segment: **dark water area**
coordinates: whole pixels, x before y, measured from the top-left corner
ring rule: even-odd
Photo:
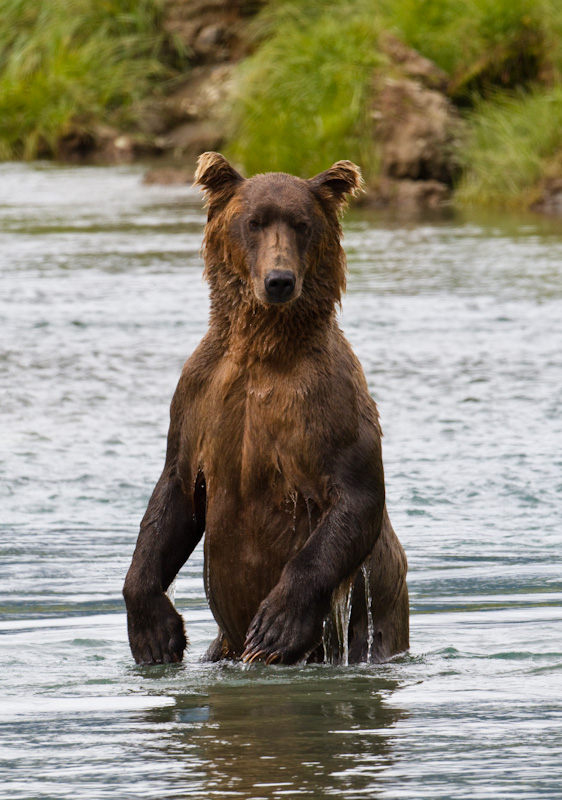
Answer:
[[[0,795],[7,799],[252,798],[560,798],[562,771],[562,223],[552,220],[481,215],[418,223],[391,222],[359,212],[347,215],[345,230],[350,273],[340,321],[362,362],[381,414],[389,512],[408,556],[411,600],[411,651],[383,665],[279,667],[204,664],[199,660],[217,631],[204,596],[200,547],[177,577],[176,605],[185,618],[192,646],[182,665],[136,667],[129,653],[121,589],[144,509],[163,463],[169,404],[181,367],[207,328],[208,298],[199,254],[204,218],[199,194],[187,187],[145,187],[140,168],[68,168],[3,164],[0,171]]]

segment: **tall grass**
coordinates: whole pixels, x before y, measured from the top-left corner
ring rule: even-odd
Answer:
[[[470,120],[469,136],[461,156],[464,163],[464,172],[457,191],[457,198],[462,204],[512,206],[527,206],[537,199],[537,185],[541,178],[552,169],[560,170],[560,165],[556,164],[557,156],[562,150],[562,86],[558,85],[549,89],[536,89],[531,92],[496,96],[478,104]]]
[[[256,52],[240,66],[238,91],[232,109],[231,155],[249,171],[280,170],[311,176],[342,157],[360,162],[368,179],[377,177],[380,162],[372,113],[374,96],[382,79],[397,73],[382,50],[383,34],[390,32],[438,64],[450,76],[449,94],[463,110],[468,133],[458,156],[464,168],[457,195],[460,202],[512,205],[530,202],[540,177],[548,170],[562,169],[562,2],[556,0],[289,0],[270,0],[255,20]],[[0,158],[28,158],[55,153],[60,136],[79,126],[86,132],[101,121],[125,127],[135,121],[141,99],[170,74],[164,55],[163,17],[165,0],[0,0]]]
[[[469,105],[464,114],[467,132],[458,155],[462,170],[455,197],[458,203],[503,206],[525,206],[537,199],[537,184],[546,171],[553,169],[557,154],[562,148],[562,4],[551,0],[403,0],[399,3],[381,0],[387,24],[407,43],[441,66],[451,77],[449,93],[461,107]]]
[[[547,56],[541,47],[556,18],[560,24],[562,14],[555,12],[552,0],[400,0],[381,0],[381,8],[386,23],[405,43],[418,50],[445,70],[452,78],[472,73],[479,65],[483,67],[490,59],[503,57],[513,46],[527,46],[531,39],[540,50],[535,54],[540,62]],[[527,54],[522,50],[518,55],[523,58]]]
[[[302,175],[312,175],[339,159],[348,158],[361,162],[367,174],[376,172],[377,154],[373,142],[369,117],[369,99],[374,70],[385,61],[377,47],[379,21],[372,13],[372,2],[362,0],[352,3],[335,0],[322,3],[309,1],[271,4],[259,18],[260,34],[269,34],[255,54],[246,61],[241,72],[239,92],[233,110],[234,129],[230,154],[252,172],[264,170],[287,171]]]
[[[72,124],[80,124],[86,129],[95,121],[116,121],[122,125],[129,120],[133,104],[146,93],[156,80],[165,77],[166,69],[160,58],[163,39],[161,32],[162,0],[3,0],[0,4],[0,158],[33,158],[40,154],[52,154],[60,135]]]
[[[379,162],[371,110],[373,94],[380,80],[394,71],[381,51],[382,33],[390,32],[440,66],[448,75],[450,96],[464,111],[468,137],[458,156],[465,169],[457,197],[464,202],[523,204],[532,194],[535,183],[562,146],[560,99],[562,92],[562,3],[555,0],[334,0],[288,0],[269,3],[259,19],[258,35],[261,39],[254,55],[244,63],[233,117],[235,121],[231,154],[250,171],[283,170],[307,175],[324,168],[337,158],[350,157],[363,165],[368,178],[377,176]]]

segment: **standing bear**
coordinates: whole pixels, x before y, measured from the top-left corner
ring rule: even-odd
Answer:
[[[187,643],[183,621],[165,592],[204,534],[205,591],[220,632],[206,654],[209,659],[237,658],[290,664],[302,661],[379,662],[408,648],[409,614],[405,556],[386,511],[379,418],[360,365],[336,321],[336,308],[345,285],[346,269],[339,218],[347,195],[361,189],[360,169],[347,160],[308,180],[281,173],[260,174],[246,180],[218,153],[204,153],[199,160],[195,179],[208,196],[208,219],[204,238],[205,274],[210,286],[210,325],[207,333],[184,367],[172,401],[165,467],[148,504],[124,588],[131,650],[138,663],[180,662]]]

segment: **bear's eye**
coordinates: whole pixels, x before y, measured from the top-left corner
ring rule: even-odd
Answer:
[[[301,221],[296,224],[295,227],[296,232],[303,235],[309,232],[309,226],[307,222]]]
[[[259,221],[255,219],[251,219],[248,224],[249,229],[253,231],[257,231],[258,230],[262,227]]]

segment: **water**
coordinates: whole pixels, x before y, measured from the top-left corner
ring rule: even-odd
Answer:
[[[382,666],[245,667],[199,663],[216,630],[204,598],[200,548],[180,573],[175,600],[186,620],[192,647],[184,664],[138,668],[128,650],[121,588],[144,509],[163,462],[169,402],[182,365],[206,328],[207,296],[198,255],[204,219],[198,195],[190,189],[143,187],[139,168],[64,168],[0,164],[0,570],[0,797],[8,799],[253,798],[559,798],[562,769],[562,344],[562,223],[538,219],[478,218],[395,225],[358,213],[348,216],[345,233],[351,273],[341,322],[363,363],[382,416],[389,511],[410,560],[411,652]]]

